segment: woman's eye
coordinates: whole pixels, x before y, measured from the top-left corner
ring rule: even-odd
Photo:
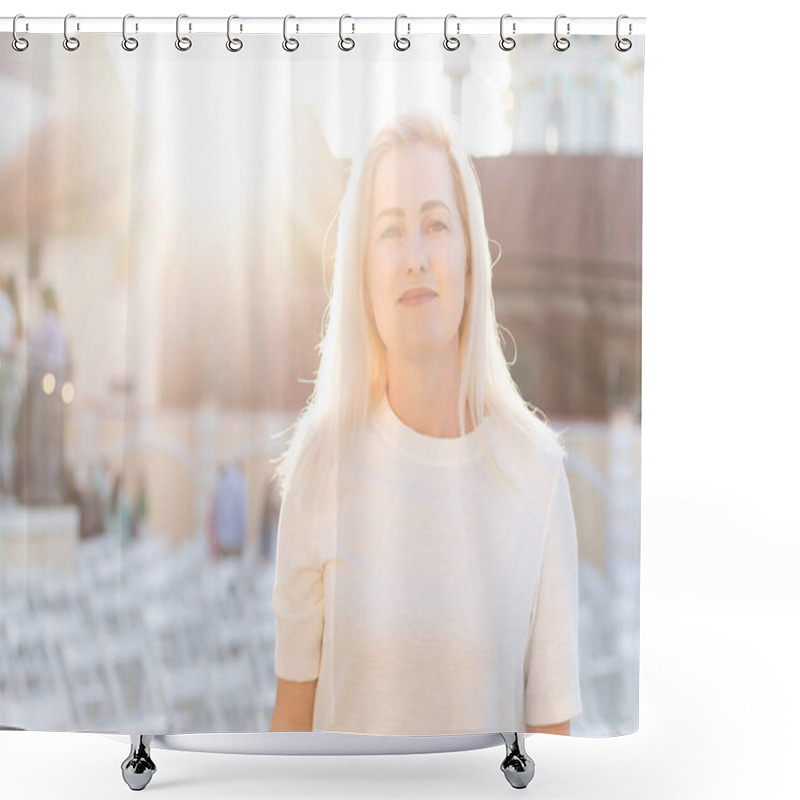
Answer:
[[[382,231],[380,235],[380,239],[395,238],[400,238],[403,234],[402,229],[398,226],[390,226]],[[448,230],[447,224],[442,220],[437,219],[429,222],[426,226],[426,231],[436,233],[444,230]]]

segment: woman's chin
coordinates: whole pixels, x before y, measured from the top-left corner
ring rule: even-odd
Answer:
[[[442,356],[448,352],[449,348],[449,343],[441,340],[428,338],[428,339],[416,341],[404,341],[401,347],[393,348],[390,346],[388,349],[389,356],[401,360],[420,364],[432,361],[441,362]]]

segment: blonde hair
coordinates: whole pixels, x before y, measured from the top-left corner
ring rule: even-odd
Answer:
[[[387,378],[385,348],[367,311],[366,260],[375,171],[378,161],[389,150],[424,142],[445,153],[452,173],[457,204],[466,237],[468,296],[459,330],[461,370],[459,393],[459,427],[463,437],[467,405],[473,427],[479,426],[485,415],[510,422],[540,445],[542,431],[561,449],[560,441],[537,410],[521,397],[503,354],[491,288],[492,263],[478,177],[466,152],[438,116],[428,112],[400,116],[380,130],[361,160],[354,163],[339,210],[339,222],[330,300],[324,316],[322,341],[317,345],[320,361],[311,397],[293,427],[295,432],[275,471],[283,497],[293,482],[317,489],[334,477],[344,446],[367,424],[370,413],[386,392]]]

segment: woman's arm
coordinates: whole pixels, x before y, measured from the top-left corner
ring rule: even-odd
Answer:
[[[570,720],[552,725],[536,726],[528,726],[526,723],[526,732],[533,733],[548,733],[564,735],[570,735]]]
[[[272,720],[271,731],[312,731],[313,725],[313,713],[317,680],[302,682],[291,681],[277,678],[276,700]]]

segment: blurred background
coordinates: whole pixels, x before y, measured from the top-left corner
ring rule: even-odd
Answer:
[[[292,55],[268,41],[252,41],[233,59],[220,40],[198,40],[186,54],[177,52],[172,35],[150,35],[135,54],[124,53],[116,36],[91,35],[74,54],[63,51],[60,36],[42,37],[35,49],[0,59],[0,309],[2,405],[2,524],[0,528],[0,723],[33,729],[178,732],[268,730],[274,701],[272,575],[279,498],[270,480],[289,427],[310,393],[335,244],[336,213],[352,161],[386,119],[405,111],[430,108],[455,119],[479,176],[494,255],[494,302],[514,377],[524,395],[566,434],[567,464],[579,536],[583,714],[573,722],[573,735],[602,736],[632,732],[638,727],[642,112],[642,53],[617,53],[608,37],[575,37],[567,58],[553,50],[551,36],[522,36],[509,54],[491,37],[463,37],[459,50],[447,53],[438,38],[415,40],[411,53],[397,53],[385,36],[361,36],[353,52],[341,54],[332,38],[309,39]]]

